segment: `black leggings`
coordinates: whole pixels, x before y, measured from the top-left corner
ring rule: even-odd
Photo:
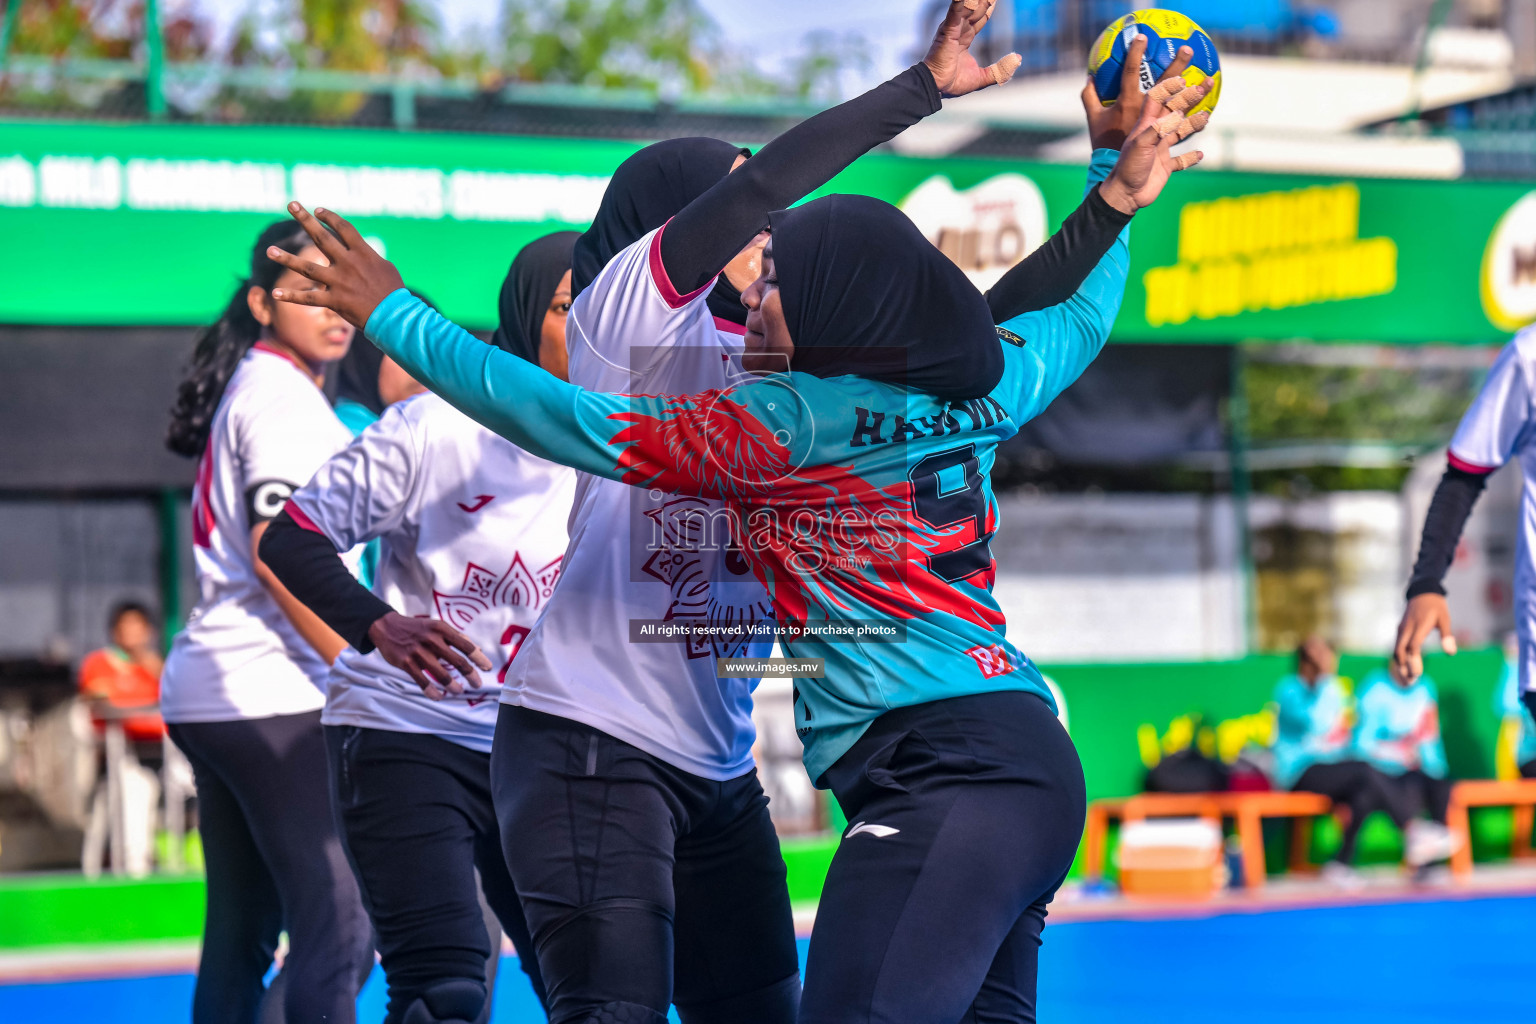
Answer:
[[[193,765],[206,867],[207,913],[192,1014],[193,1024],[251,1024],[260,1019],[295,1024],[351,1024],[355,1019],[355,998],[373,963],[370,927],[337,834],[325,778],[326,752],[319,712],[240,721],[171,724],[169,734]],[[264,1006],[263,978],[272,964],[280,932],[287,930],[290,949],[273,991],[282,992],[282,1015]]]
[[[419,1000],[431,1020],[485,1021],[490,1011],[486,961],[499,955],[499,941],[493,949],[479,901],[479,888],[519,953],[520,961],[540,999],[544,994],[520,904],[506,866],[490,793],[490,757],[435,736],[346,726],[326,726],[335,800],[346,846],[376,933],[389,993],[387,1024],[398,1024]]]
[[[1048,904],[1072,863],[1083,829],[1087,800],[1076,749],[1045,702],[1031,693],[1008,692],[949,699],[885,713],[819,781],[831,787],[850,823],[829,871],[811,941],[799,1024],[953,1024],[1034,1022],[1038,952]]]
[[[756,772],[721,783],[691,775],[590,726],[520,707],[501,706],[492,758],[493,788],[506,856],[530,926],[554,1024],[663,1024],[668,1007],[674,1003],[684,1024],[793,1024],[799,995],[798,961],[783,858]]]
[[[1422,813],[1426,814],[1434,821],[1443,825],[1446,821],[1453,783],[1449,780],[1431,776],[1416,768],[1395,776],[1382,774],[1394,818],[1404,824]]]
[[[1378,810],[1388,813],[1400,829],[1413,817],[1413,811],[1403,812],[1402,803],[1389,789],[1389,778],[1364,761],[1345,761],[1333,763],[1311,765],[1303,772],[1293,787],[1293,791],[1315,793],[1325,796],[1350,810],[1349,819],[1343,830],[1341,845],[1333,859],[1341,863],[1351,863],[1355,855],[1359,833],[1367,817]]]

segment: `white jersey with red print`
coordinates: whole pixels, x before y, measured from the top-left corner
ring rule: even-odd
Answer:
[[[757,680],[718,678],[716,657],[765,657],[772,640],[714,644],[700,640],[649,642],[645,624],[682,620],[719,625],[767,622],[772,614],[767,595],[731,542],[727,515],[721,502],[637,488],[580,473],[571,520],[571,541],[559,586],[509,674],[502,701],[588,724],[691,774],[717,780],[735,778],[752,768],[751,692]],[[591,390],[614,393],[689,394],[723,387],[740,372],[741,328],[713,318],[706,301],[709,287],[681,296],[668,279],[660,259],[658,230],[619,253],[576,299],[567,326],[570,381]]]
[[[533,456],[469,419],[433,394],[422,394],[393,406],[348,447],[329,460],[289,502],[290,516],[303,527],[319,531],[341,551],[380,538],[381,550],[373,591],[402,615],[440,618],[464,634],[494,663],[479,687],[432,702],[405,672],[388,664],[376,650],[366,655],[348,647],[331,670],[323,723],[433,735],[485,753],[490,752],[503,679],[553,590],[567,544],[566,524],[575,485],[575,471]]]
[[[199,465],[192,501],[194,555],[201,597],[167,658],[161,685],[161,709],[167,722],[205,722],[253,719],[318,710],[324,702],[323,685],[329,667],[294,628],[256,574],[252,557],[251,530],[280,513],[287,498],[351,438],[310,375],[284,354],[259,343],[240,362],[215,413],[208,444]]]
[[[1449,465],[1469,472],[1489,474],[1517,456],[1524,476],[1514,582],[1516,628],[1520,641],[1520,677],[1522,689],[1536,689],[1536,442],[1532,429],[1536,426],[1536,327],[1520,332],[1500,353],[1481,390],[1460,423],[1449,448]]]

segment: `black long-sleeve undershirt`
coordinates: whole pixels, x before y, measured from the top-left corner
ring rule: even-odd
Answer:
[[[661,258],[669,279],[680,292],[689,293],[707,284],[766,225],[769,213],[790,206],[825,184],[860,157],[941,108],[942,98],[926,65],[919,63],[891,80],[854,99],[815,115],[781,135],[674,217],[661,237]],[[985,296],[998,324],[1022,314],[1064,302],[1075,293],[1132,217],[1111,207],[1095,189],[1043,246],[1007,273]]]
[[[1445,594],[1443,578],[1451,563],[1467,520],[1477,499],[1486,486],[1488,474],[1471,472],[1451,466],[1447,468],[1435,492],[1426,517],[1419,554],[1411,575],[1407,593],[1409,599],[1427,593]]]
[[[359,582],[346,567],[332,543],[322,534],[302,527],[284,509],[263,534],[258,551],[261,559],[290,593],[358,651],[367,654],[375,648],[367,633],[372,624],[393,609]]]
[[[892,139],[907,128],[940,109],[942,98],[927,65],[920,63],[862,95],[816,115],[783,133],[675,216],[663,232],[660,246],[662,263],[673,286],[686,295],[709,283],[768,223],[769,213],[789,207],[825,184],[869,150]]]
[[[1065,302],[1080,288],[1083,282],[1112,246],[1132,216],[1112,207],[1095,187],[1045,244],[1006,273],[985,295],[996,323],[1001,324],[1019,315]]]

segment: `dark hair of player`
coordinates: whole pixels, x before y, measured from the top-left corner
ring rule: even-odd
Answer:
[[[228,384],[242,358],[261,335],[262,328],[250,310],[247,294],[253,286],[269,292],[285,269],[265,255],[271,245],[294,255],[313,244],[302,228],[289,218],[265,227],[252,249],[248,276],[235,289],[221,317],[199,333],[191,361],[179,385],[165,444],[173,452],[193,459],[201,455],[207,443],[214,415]]]

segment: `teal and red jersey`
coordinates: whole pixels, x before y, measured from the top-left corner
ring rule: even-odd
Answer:
[[[403,289],[390,295],[371,316],[365,333],[389,355],[460,410],[535,455],[638,487],[722,499],[728,510],[732,535],[770,595],[789,657],[824,660],[825,676],[796,679],[795,714],[811,779],[819,779],[879,715],[894,708],[998,690],[1027,690],[1055,705],[1037,667],[1007,640],[1005,616],[991,593],[996,569],[988,544],[1000,525],[990,479],[996,448],[1080,375],[1105,344],[1123,293],[1128,256],[1125,232],[1071,300],[1012,320],[998,330],[1007,365],[1004,379],[990,396],[967,403],[947,403],[923,392],[855,376],[824,378],[794,372],[762,376],[741,373],[732,387],[690,395],[644,396],[594,393],[572,385],[468,335]]]

